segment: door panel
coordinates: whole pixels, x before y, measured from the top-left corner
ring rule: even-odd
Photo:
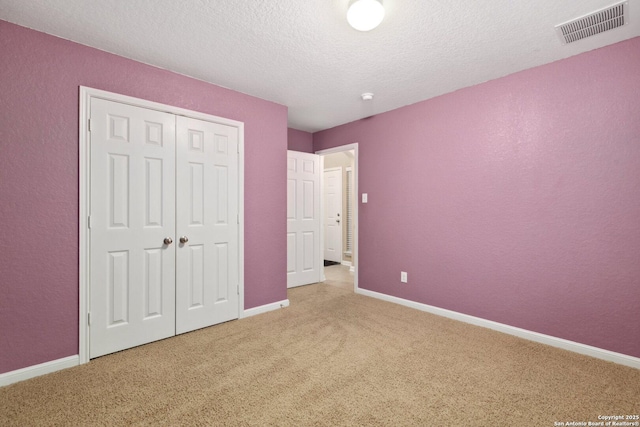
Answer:
[[[188,279],[187,285],[189,298],[188,309],[204,308],[204,267],[205,263],[204,256],[204,249],[203,245],[190,244],[186,251],[188,251],[189,271],[187,275]]]
[[[175,119],[173,115],[94,98],[91,101],[91,114],[90,152],[91,160],[90,299],[91,326],[90,331],[90,358],[96,357],[174,335],[175,331],[175,245],[164,245],[163,238],[175,236]]]
[[[162,282],[163,266],[162,250],[158,249],[147,249],[145,252],[145,262],[143,269],[145,275],[144,279],[145,305],[145,319],[157,316],[162,316],[164,312],[163,302],[162,298],[163,294]]]
[[[319,259],[320,219],[320,160],[318,155],[293,151],[288,151],[287,164],[288,173],[287,180],[287,286],[292,287],[319,282],[321,275]]]
[[[324,210],[325,238],[324,259],[340,263],[342,260],[342,220],[341,216],[342,210],[342,169],[335,169],[325,170],[323,174],[324,180]]]
[[[177,217],[177,238],[186,237],[189,241],[177,244],[176,267],[178,271],[176,297],[176,332],[182,333],[237,318],[239,314],[238,301],[238,199],[238,130],[234,127],[183,117],[177,117],[177,185],[180,190],[176,195]]]

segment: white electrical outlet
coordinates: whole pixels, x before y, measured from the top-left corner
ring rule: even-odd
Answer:
[[[368,194],[366,193],[362,193],[362,203],[368,203]]]
[[[408,283],[408,276],[407,272],[402,271],[401,274],[401,279],[400,279],[402,283]]]

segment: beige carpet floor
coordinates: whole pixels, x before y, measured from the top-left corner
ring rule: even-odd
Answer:
[[[390,426],[554,426],[554,422],[597,421],[599,415],[640,414],[640,370],[609,363],[362,296],[336,286],[317,284],[289,290],[291,306],[285,309],[208,328],[96,359],[85,365],[0,388],[0,426],[183,425],[329,426],[334,425]]]

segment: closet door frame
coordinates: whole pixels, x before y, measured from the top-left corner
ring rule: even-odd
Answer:
[[[90,332],[89,328],[90,288],[90,221],[89,217],[90,209],[90,151],[89,147],[90,111],[92,98],[103,99],[148,109],[164,112],[238,128],[238,265],[238,284],[239,288],[238,311],[239,318],[245,317],[244,308],[244,123],[203,113],[92,88],[80,86],[79,119],[79,268],[79,364],[89,363],[89,352]]]

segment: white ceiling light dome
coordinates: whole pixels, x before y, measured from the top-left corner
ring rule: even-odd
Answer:
[[[385,13],[381,0],[354,0],[351,3],[347,12],[347,20],[354,29],[361,31],[369,31],[377,27],[383,20]]]

